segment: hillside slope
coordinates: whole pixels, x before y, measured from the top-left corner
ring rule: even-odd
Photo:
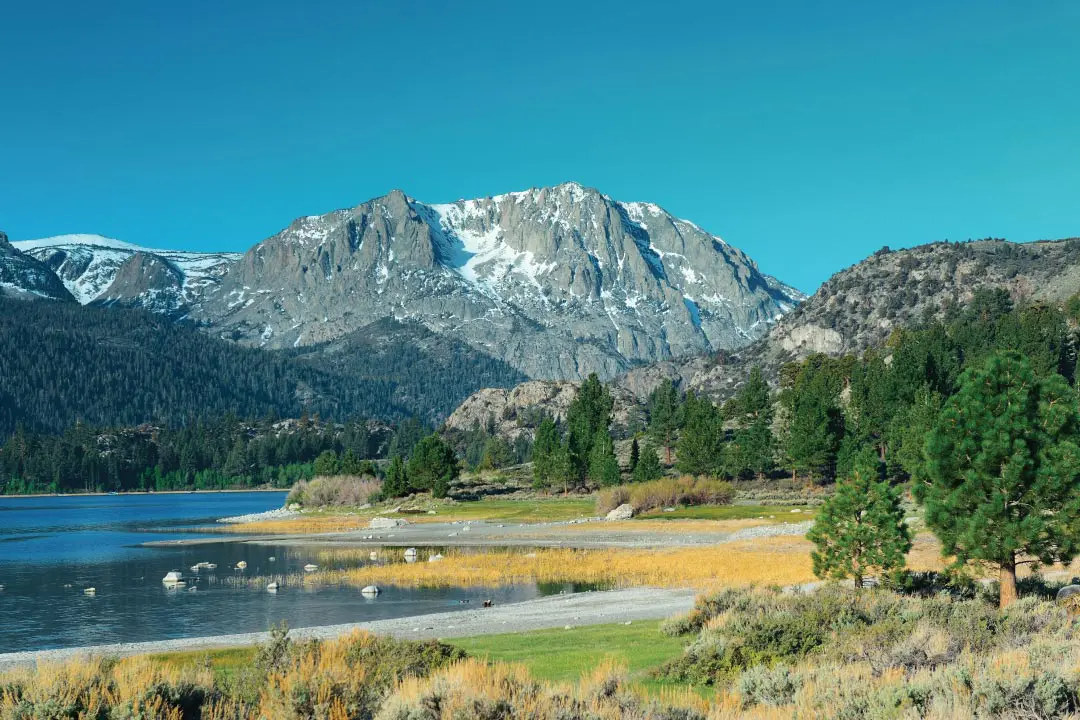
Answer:
[[[348,339],[349,358],[338,359],[327,349],[316,345],[302,354],[241,347],[146,311],[81,307],[75,303],[29,303],[0,297],[0,437],[22,425],[30,430],[62,431],[81,421],[100,426],[134,425],[154,421],[176,424],[193,417],[211,418],[231,414],[243,417],[280,416],[295,417],[305,412],[342,420],[366,416],[391,420],[416,414],[432,423],[440,420],[472,392],[486,385],[512,385],[524,377],[509,367],[451,340],[432,341],[427,331],[386,327],[369,329],[368,336],[395,334],[391,358],[366,350],[363,336]]]

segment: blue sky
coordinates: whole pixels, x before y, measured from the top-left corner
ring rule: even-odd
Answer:
[[[937,240],[992,236],[1020,240],[1080,236],[1080,2],[998,0],[886,3],[858,1],[644,2],[312,2],[43,2],[6,3],[0,11],[0,227],[16,240],[72,232],[94,232],[149,246],[243,250],[301,216],[349,206],[398,187],[427,202],[447,201],[575,180],[622,199],[654,201],[746,250],[764,270],[806,291],[885,244],[897,247]]]

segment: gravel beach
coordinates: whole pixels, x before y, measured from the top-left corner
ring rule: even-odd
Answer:
[[[633,588],[629,589],[551,596],[513,604],[360,623],[294,629],[290,635],[295,638],[334,638],[358,629],[408,639],[450,638],[529,631],[533,630],[662,619],[692,609],[696,591],[686,589]],[[42,662],[55,662],[83,656],[121,656],[248,646],[268,641],[268,632],[242,634],[69,648],[42,651],[0,654],[0,671]]]

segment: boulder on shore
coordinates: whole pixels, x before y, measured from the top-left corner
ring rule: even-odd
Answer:
[[[635,512],[633,507],[629,504],[623,504],[609,512],[606,516],[606,520],[611,521],[627,520],[632,518]]]
[[[1056,601],[1062,601],[1077,595],[1080,595],[1080,585],[1068,585],[1058,589],[1056,596]]]
[[[401,518],[374,517],[369,524],[369,529],[389,529],[407,525],[408,521]]]

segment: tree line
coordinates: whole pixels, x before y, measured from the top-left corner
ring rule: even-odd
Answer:
[[[193,420],[177,428],[153,425],[122,428],[93,428],[80,422],[59,435],[29,433],[19,428],[0,448],[0,492],[9,494],[99,491],[214,489],[262,486],[284,487],[326,471],[361,474],[375,469],[368,461],[410,448],[427,431],[414,420],[392,428],[381,423],[358,421],[336,426],[305,415],[298,419],[281,421],[271,417],[253,421],[227,415],[215,420]]]

